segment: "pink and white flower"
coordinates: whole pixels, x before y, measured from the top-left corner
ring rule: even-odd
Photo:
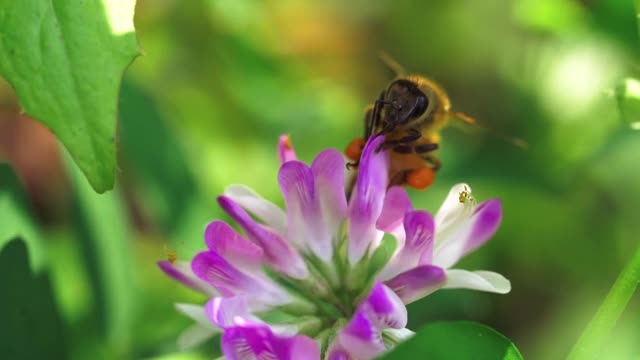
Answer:
[[[464,288],[501,293],[510,292],[510,282],[496,272],[450,269],[459,259],[483,244],[497,231],[502,215],[500,201],[495,199],[476,205],[466,184],[455,185],[434,219],[427,211],[413,210],[407,192],[401,187],[388,187],[389,158],[385,152],[377,151],[384,137],[373,138],[365,146],[350,200],[345,194],[345,162],[338,150],[330,149],[322,151],[309,166],[298,160],[287,138],[282,136],[278,151],[282,164],[277,178],[286,204],[286,212],[248,188],[238,185],[231,186],[217,199],[220,206],[242,230],[242,235],[224,222],[217,220],[209,224],[204,232],[207,249],[193,257],[190,269],[161,261],[159,266],[173,278],[212,297],[204,307],[188,308],[198,327],[205,327],[209,335],[222,330],[222,349],[227,359],[369,359],[377,356],[413,334],[408,328],[406,305],[442,288]],[[196,341],[205,336],[191,329]],[[202,323],[203,314],[212,327]]]

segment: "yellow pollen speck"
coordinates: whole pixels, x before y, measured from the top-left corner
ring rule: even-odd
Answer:
[[[475,200],[474,199],[471,195],[467,186],[464,186],[464,190],[459,193],[459,202],[463,204],[467,202],[472,202]]]
[[[165,243],[164,247],[165,253],[166,251],[168,261],[172,264],[174,264],[177,260],[177,254],[175,250],[169,250],[167,245]]]

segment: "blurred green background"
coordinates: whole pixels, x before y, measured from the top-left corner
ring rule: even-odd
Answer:
[[[172,250],[185,260],[204,247],[202,235],[205,224],[216,218],[225,218],[214,200],[229,183],[244,183],[282,206],[276,179],[278,164],[275,148],[279,134],[289,133],[300,158],[308,162],[325,147],[343,148],[362,132],[363,111],[393,76],[377,57],[384,50],[410,71],[433,78],[447,89],[455,109],[471,115],[495,130],[520,137],[531,145],[524,151],[483,130],[454,126],[445,129],[440,154],[444,164],[432,189],[411,193],[414,207],[435,212],[451,186],[462,181],[471,184],[477,199],[502,198],[504,210],[503,226],[493,240],[461,263],[461,268],[494,270],[510,278],[514,289],[508,296],[446,289],[409,306],[410,327],[437,320],[472,320],[486,323],[514,340],[526,359],[557,359],[566,355],[640,240],[640,152],[639,111],[623,95],[639,85],[630,79],[640,75],[638,29],[633,1],[587,0],[452,0],[412,1],[138,0],[135,22],[144,56],[137,59],[125,74],[120,100],[118,180],[115,191],[99,196],[91,190],[47,129],[22,114],[15,95],[6,83],[0,84],[0,157],[11,165],[0,165],[0,221],[20,225],[37,279],[1,282],[3,293],[9,288],[43,293],[35,296],[51,298],[52,312],[29,325],[60,336],[56,343],[60,356],[75,358],[145,358],[210,359],[218,354],[217,338],[194,350],[179,352],[174,340],[192,321],[174,312],[173,302],[203,303],[205,298],[165,277],[155,264]],[[620,359],[640,358],[640,297],[634,297],[604,351],[603,358]],[[33,328],[5,329],[1,330],[29,334]],[[12,253],[25,252],[13,245]]]

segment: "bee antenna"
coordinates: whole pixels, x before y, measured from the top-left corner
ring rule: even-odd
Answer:
[[[475,119],[463,113],[455,111],[450,111],[450,114],[456,118],[466,123],[477,127],[483,130],[491,132],[492,134],[513,145],[522,149],[527,149],[530,145],[525,141],[517,137],[506,134],[480,123]]]
[[[378,55],[380,59],[388,68],[390,70],[397,76],[401,76],[405,74],[406,74],[406,72],[402,65],[401,65],[396,61],[387,53],[384,51],[380,51]]]

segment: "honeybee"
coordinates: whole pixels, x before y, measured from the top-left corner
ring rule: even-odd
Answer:
[[[425,77],[417,75],[402,75],[404,72],[398,64],[383,54],[383,59],[391,69],[395,71],[397,76],[381,93],[378,99],[367,108],[364,123],[364,137],[353,140],[346,148],[345,155],[354,162],[347,164],[348,168],[357,167],[365,143],[371,136],[384,135],[386,139],[379,150],[388,150],[390,158],[389,185],[406,185],[419,190],[424,190],[432,184],[436,173],[443,164],[436,155],[440,142],[439,131],[449,123],[451,119],[456,118],[470,124],[478,125],[475,119],[462,113],[451,110],[451,103],[445,91],[433,81]]]

